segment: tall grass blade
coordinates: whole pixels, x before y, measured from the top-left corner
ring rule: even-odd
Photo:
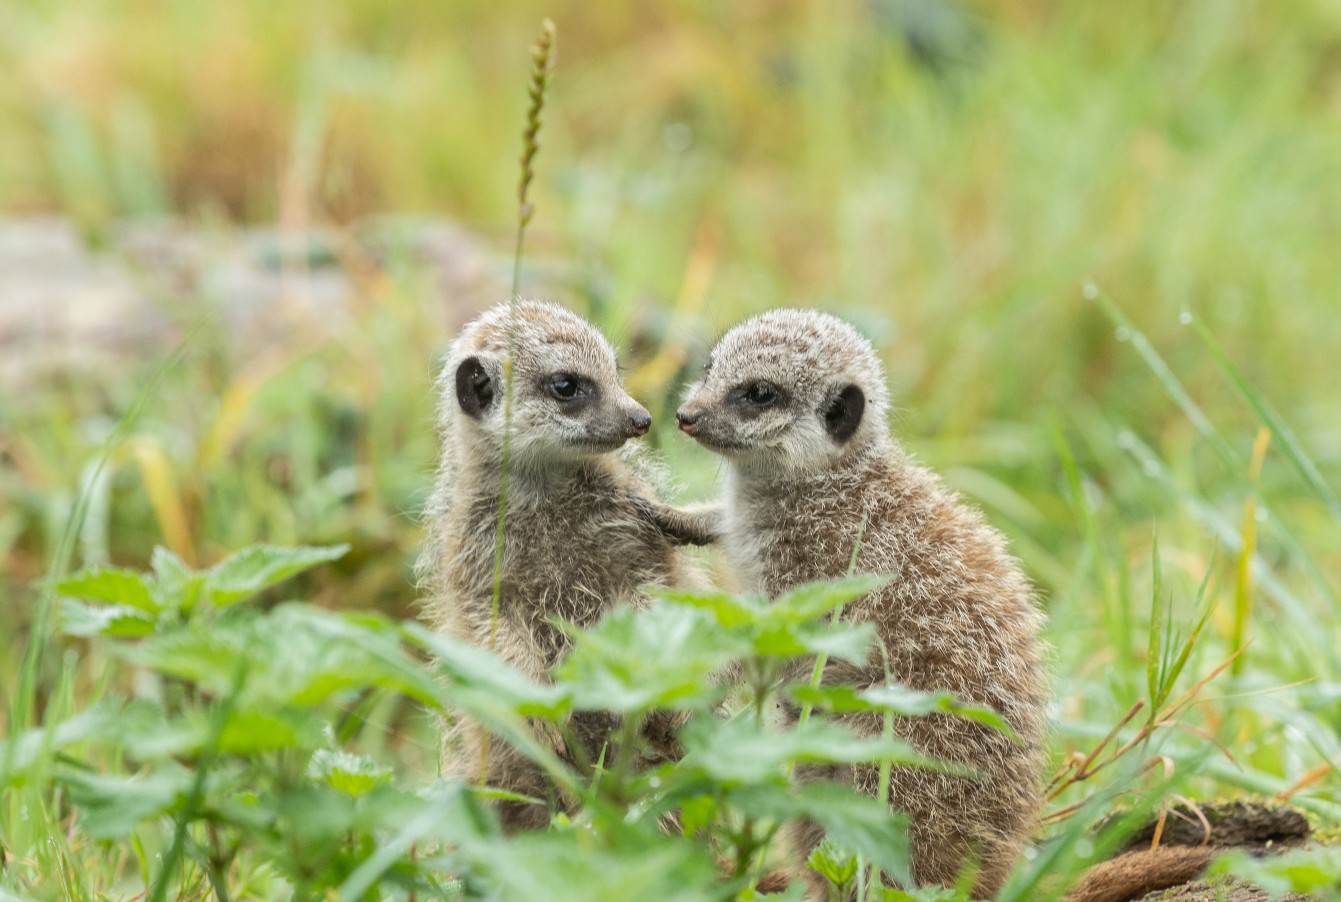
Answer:
[[[1194,321],[1198,334],[1240,396],[1249,404],[1285,450],[1287,456],[1313,493],[1327,508],[1337,523],[1341,525],[1341,500],[1324,479],[1316,465],[1293,432],[1272,405],[1249,384],[1207,327],[1199,321]]]
[[[504,564],[506,519],[511,458],[511,433],[513,394],[513,361],[515,350],[516,322],[525,231],[535,212],[529,198],[529,189],[534,176],[534,160],[539,148],[539,139],[546,92],[553,65],[556,30],[553,21],[544,19],[540,38],[531,50],[532,64],[528,93],[530,101],[522,137],[523,147],[518,192],[517,226],[510,305],[507,354],[504,363],[503,431],[500,471],[499,508],[495,536],[489,639],[490,651],[496,647]],[[480,784],[485,785],[489,756],[489,735],[486,731],[483,738]]]
[[[1235,588],[1235,604],[1231,634],[1231,646],[1236,649],[1242,648],[1246,640],[1248,623],[1251,613],[1253,586],[1253,561],[1257,544],[1257,500],[1256,489],[1271,436],[1270,431],[1263,427],[1259,430],[1254,446],[1249,475],[1253,490],[1245,501],[1241,529],[1243,544],[1237,563],[1237,578]],[[1240,655],[1231,666],[1231,675],[1238,676],[1243,672],[1246,655]]]
[[[186,358],[188,350],[208,325],[208,320],[202,319],[191,330],[168,357],[157,368],[136,394],[132,402],[100,449],[92,472],[86,481],[66,522],[37,601],[22,664],[16,695],[11,711],[11,735],[16,735],[35,723],[35,704],[40,663],[50,638],[51,617],[56,598],[53,586],[68,575],[73,552],[91,503],[92,487],[96,485],[116,449],[124,443],[166,377]]]

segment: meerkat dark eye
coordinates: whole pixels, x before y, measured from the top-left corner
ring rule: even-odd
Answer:
[[[771,405],[778,399],[777,389],[770,383],[762,381],[753,383],[746,387],[742,396],[747,402],[760,407]]]
[[[560,401],[571,401],[585,394],[579,378],[569,374],[557,374],[551,377],[546,387],[551,396]]]

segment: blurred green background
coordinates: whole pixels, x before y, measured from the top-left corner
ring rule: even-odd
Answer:
[[[418,514],[436,458],[431,378],[455,325],[508,290],[529,47],[544,16],[558,24],[558,61],[545,115],[523,285],[590,315],[623,349],[630,385],[657,417],[650,443],[667,457],[677,499],[711,495],[717,464],[666,426],[678,393],[709,342],[744,315],[785,304],[817,306],[850,318],[875,340],[887,364],[901,438],[1007,532],[1045,598],[1056,655],[1059,756],[1094,743],[1144,691],[1154,533],[1177,623],[1187,622],[1203,574],[1218,608],[1191,670],[1204,676],[1246,636],[1249,648],[1174,742],[1202,776],[1201,792],[1281,792],[1334,815],[1341,750],[1339,415],[1341,313],[1341,6],[1331,0],[1087,3],[1038,0],[814,2],[345,2],[6,0],[0,13],[0,311],[8,306],[0,412],[1,679],[13,686],[35,593],[80,491],[92,500],[72,562],[143,565],[155,543],[204,565],[249,542],[352,543],[352,555],[306,585],[320,604],[414,614]],[[87,695],[106,691],[104,660],[74,645]],[[299,312],[255,332],[236,322],[251,304]],[[118,422],[128,427],[99,478],[91,466]],[[71,267],[39,266],[45,234]],[[57,314],[62,302],[90,311],[92,330]],[[1290,429],[1263,433],[1268,405]],[[1260,434],[1270,435],[1259,474],[1251,459]],[[1235,764],[1212,754],[1211,738],[1233,749]],[[33,352],[38,332],[62,358]],[[98,298],[114,282],[119,306]]]

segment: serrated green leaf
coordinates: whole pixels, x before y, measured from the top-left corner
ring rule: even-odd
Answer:
[[[101,839],[115,839],[127,836],[143,821],[173,813],[182,805],[191,789],[196,775],[184,767],[169,764],[145,775],[126,778],[74,770],[63,775],[62,781],[69,789],[72,802],[80,810],[80,828],[89,835]]]
[[[204,596],[215,606],[227,606],[244,600],[301,572],[319,564],[339,558],[348,551],[349,545],[322,547],[281,547],[257,544],[234,554],[206,572],[203,587]]]
[[[155,620],[151,615],[140,609],[126,605],[117,604],[94,607],[67,598],[60,601],[60,627],[62,632],[70,636],[87,637],[102,635],[124,638],[140,637],[152,633],[155,627]]]
[[[699,795],[690,798],[681,804],[679,821],[684,837],[693,838],[697,833],[710,827],[718,812],[718,805],[716,799],[711,795]]]
[[[790,590],[777,598],[768,609],[774,622],[802,623],[828,613],[839,606],[856,600],[888,583],[892,577],[880,574],[862,574],[831,580],[807,583]]]
[[[943,887],[918,887],[911,890],[906,890],[882,888],[879,897],[882,902],[972,902],[972,898],[960,891]]]
[[[675,605],[692,607],[708,611],[719,625],[728,629],[751,625],[767,612],[768,602],[766,597],[758,593],[738,594],[723,592],[693,591],[653,587],[648,590],[654,597]]]
[[[730,803],[742,812],[755,817],[766,817],[781,821],[800,819],[814,820],[825,828],[826,834],[833,842],[859,853],[897,880],[909,882],[909,847],[906,816],[892,811],[877,799],[859,792],[849,785],[826,781],[815,781],[791,785],[760,785],[745,787],[732,791],[729,796]]]
[[[0,786],[18,785],[29,771],[42,759],[50,757],[74,744],[103,737],[119,720],[121,712],[113,705],[98,705],[58,723],[32,729],[6,739],[0,747]]]
[[[405,638],[434,655],[438,671],[449,680],[456,696],[473,691],[493,699],[524,717],[560,717],[570,709],[566,692],[556,686],[538,683],[487,650],[412,622],[400,625]]]
[[[835,887],[840,889],[846,886],[856,877],[858,869],[858,858],[848,850],[837,845],[827,837],[812,851],[806,862],[807,866],[821,875]]]
[[[151,614],[157,613],[160,609],[152,594],[152,580],[145,575],[132,570],[117,568],[96,568],[82,571],[69,578],[55,583],[54,590],[61,596],[112,605],[126,606]]]
[[[805,624],[797,628],[797,637],[810,655],[823,655],[831,659],[837,659],[860,665],[865,664],[878,635],[874,624],[864,622],[858,623],[843,622],[836,624]]]
[[[150,562],[156,578],[151,590],[158,604],[164,608],[172,608],[188,611],[195,607],[206,574],[193,571],[171,550],[163,546],[156,546],[152,553]]]
[[[955,770],[947,764],[918,754],[908,744],[892,739],[859,736],[844,726],[819,720],[810,720],[779,732],[760,727],[752,718],[738,717],[731,720],[703,718],[692,721],[680,734],[686,754],[682,765],[728,785],[784,781],[788,769],[792,764],[810,762],[847,763],[872,763],[886,761],[900,765],[942,770]]]
[[[393,775],[392,769],[368,757],[337,750],[320,749],[314,753],[308,764],[307,775],[347,795],[357,797],[365,795],[377,786],[390,783]]]
[[[952,714],[980,723],[1013,738],[1017,735],[1007,722],[991,708],[962,702],[952,693],[947,691],[925,692],[894,683],[889,683],[863,689],[847,685],[824,685],[817,687],[802,684],[789,687],[787,691],[798,701],[823,711],[834,712],[879,711],[906,717],[918,717],[936,713]]]
[[[124,654],[142,665],[192,683],[216,697],[230,691],[240,663],[245,660],[248,677],[238,697],[240,709],[281,705],[315,706],[339,693],[357,688],[374,687],[393,690],[430,703],[440,690],[427,672],[408,658],[399,645],[399,629],[384,621],[377,628],[365,617],[361,623],[335,613],[296,604],[280,606],[264,615],[245,614],[154,636]]]
[[[702,902],[721,898],[716,867],[706,850],[693,843],[678,842],[653,830],[630,829],[599,838],[586,831],[570,829],[521,834],[509,843],[480,844],[466,852],[472,873],[499,899],[544,899],[548,902],[587,902],[594,899],[654,899],[669,902]]]
[[[659,605],[640,611],[626,607],[612,612],[591,628],[577,634],[575,646],[556,670],[556,677],[570,694],[575,709],[642,712],[655,708],[692,708],[711,704],[725,691],[712,680],[713,674],[749,647],[741,640],[720,629],[712,617],[695,608]]]

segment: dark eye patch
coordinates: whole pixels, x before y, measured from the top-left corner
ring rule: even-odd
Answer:
[[[756,412],[786,401],[788,397],[779,387],[766,380],[755,380],[738,386],[728,394],[728,401],[734,405],[748,412]]]
[[[594,385],[590,379],[571,373],[555,373],[545,379],[544,388],[551,397],[563,404],[569,404],[582,401],[594,394]]]

